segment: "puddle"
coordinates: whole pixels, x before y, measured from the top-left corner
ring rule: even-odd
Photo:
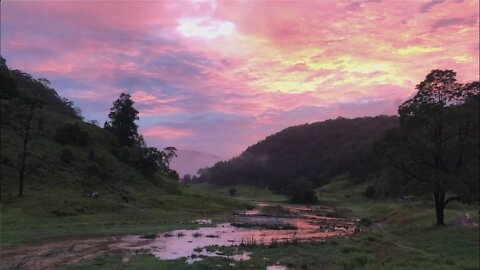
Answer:
[[[199,224],[203,225],[208,224],[212,224],[212,220],[210,219],[196,219],[198,220],[194,220],[193,223],[195,224]]]
[[[271,266],[267,266],[266,270],[288,270],[290,269],[286,266],[282,265],[269,265]]]
[[[224,223],[211,227],[206,227],[190,230],[175,230],[152,239],[143,239],[139,236],[124,236],[115,247],[133,252],[140,250],[153,255],[157,258],[163,260],[186,258],[187,263],[198,261],[203,257],[220,256],[215,251],[209,252],[204,248],[215,246],[236,246],[244,244],[252,244],[265,245],[293,241],[310,241],[321,240],[332,237],[352,234],[356,229],[355,220],[327,217],[310,214],[299,215],[290,217],[275,217],[262,215],[257,212],[245,212],[244,214],[235,216],[233,223]],[[306,211],[310,213],[312,209],[303,208],[296,211]],[[197,253],[200,249],[204,253]],[[239,222],[241,226],[236,226]],[[234,259],[238,257],[230,257]]]
[[[248,210],[243,212],[243,215],[256,215],[260,213],[261,212],[257,209],[252,209],[254,210]]]
[[[3,248],[0,252],[2,259],[0,263],[0,269],[16,268],[21,269],[50,269],[62,265],[71,264],[106,253],[115,252],[121,252],[128,255],[122,259],[127,262],[130,256],[137,253],[144,253],[151,254],[161,260],[185,259],[186,263],[192,264],[206,257],[224,257],[235,261],[246,260],[250,259],[250,254],[244,253],[229,255],[222,254],[217,247],[226,246],[237,246],[243,244],[257,244],[264,245],[292,241],[319,241],[331,237],[354,234],[356,226],[356,220],[327,217],[318,215],[318,208],[312,207],[282,206],[290,211],[300,213],[289,217],[279,217],[263,215],[258,211],[247,211],[242,216],[246,219],[249,226],[235,226],[230,223],[226,223],[190,230],[176,230],[147,237],[139,235],[130,235],[119,237],[90,238],[90,239],[75,238],[47,243],[41,243],[15,248]],[[195,220],[196,224],[210,224],[211,220],[207,219]],[[280,265],[271,265],[269,270],[288,269]],[[279,224],[283,226],[275,229],[269,227],[272,223],[275,228]],[[264,203],[261,207],[270,206]],[[288,227],[281,224],[288,224]]]
[[[236,262],[240,261],[249,260],[250,258],[251,253],[247,252],[244,252],[240,254],[229,255],[225,255],[223,254],[219,251],[218,250],[210,251],[205,248],[204,248],[200,251],[196,251],[187,258],[185,262],[188,264],[193,264],[194,262],[201,261],[203,258],[208,257],[221,257],[226,258],[232,260]]]

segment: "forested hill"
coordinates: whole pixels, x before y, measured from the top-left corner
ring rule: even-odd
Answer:
[[[330,178],[339,174],[348,172],[356,181],[360,182],[364,180],[366,176],[375,170],[374,165],[369,160],[369,145],[387,130],[399,125],[399,120],[397,116],[378,116],[352,119],[339,118],[332,120],[301,125],[287,128],[249,147],[239,156],[228,161],[220,162],[203,172],[200,179],[212,183],[226,185],[240,184],[269,186],[274,189],[280,189],[287,186],[290,182],[309,181],[313,182],[316,187],[328,182]]]
[[[27,199],[37,196],[47,197],[51,195],[84,198],[95,192],[104,196],[114,196],[114,202],[142,197],[146,190],[155,191],[157,195],[163,193],[178,193],[178,177],[175,172],[169,169],[162,151],[152,147],[147,147],[139,133],[132,145],[122,145],[115,133],[99,126],[95,121],[89,122],[83,121],[80,109],[74,106],[72,101],[60,97],[54,89],[50,87],[48,79],[36,78],[19,70],[8,69],[5,59],[0,58],[1,150],[1,198],[3,203],[24,195]]]

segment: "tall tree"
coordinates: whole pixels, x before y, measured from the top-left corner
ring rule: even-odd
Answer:
[[[2,158],[2,164],[10,167],[18,171],[19,185],[18,196],[22,197],[24,193],[24,185],[26,177],[31,173],[41,167],[41,162],[35,161],[32,153],[30,153],[30,143],[34,134],[32,134],[37,128],[34,124],[35,122],[35,118],[43,107],[44,103],[37,99],[25,97],[15,99],[15,103],[16,109],[12,110],[7,117],[2,112],[2,127],[10,129],[21,139],[21,150],[18,156],[18,160],[7,158]]]
[[[114,134],[118,138],[119,142],[122,146],[132,146],[136,139],[138,135],[138,127],[135,121],[139,119],[138,116],[138,111],[133,107],[134,103],[129,94],[122,93],[118,99],[114,102],[109,114],[109,121],[105,123],[104,129],[108,130]]]
[[[463,84],[456,82],[456,73],[451,70],[434,70],[416,87],[418,91],[412,99],[408,100],[399,107],[400,127],[387,132],[382,140],[377,143],[374,148],[383,161],[411,177],[421,189],[432,194],[435,204],[437,225],[444,225],[444,210],[448,203],[454,200],[477,200],[479,196],[479,106],[480,102],[479,95],[480,91],[479,82]],[[447,198],[447,192],[455,195]]]

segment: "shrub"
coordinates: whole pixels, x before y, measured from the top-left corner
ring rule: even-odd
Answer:
[[[85,131],[76,123],[77,124],[66,124],[57,128],[55,136],[55,141],[63,145],[67,145],[84,146],[88,143],[89,139],[89,134]]]
[[[375,197],[375,189],[373,185],[371,185],[367,187],[363,194],[366,197],[372,199]]]
[[[290,188],[287,192],[287,196],[289,197],[290,202],[295,203],[317,203],[318,199],[312,187],[312,183],[311,182],[303,181],[299,181],[298,183],[292,184],[291,183]]]
[[[236,195],[237,191],[235,188],[230,188],[228,191],[229,195],[233,197],[234,196]]]
[[[60,156],[60,160],[66,163],[71,163],[73,160],[73,152],[71,148],[69,147],[64,147],[61,151]]]
[[[365,227],[369,227],[373,224],[372,220],[371,220],[367,218],[362,218],[359,223],[361,225]]]
[[[94,161],[96,156],[95,153],[96,152],[92,149],[89,150],[88,158],[90,161]]]

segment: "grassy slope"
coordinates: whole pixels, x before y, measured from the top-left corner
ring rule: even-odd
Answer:
[[[229,189],[234,188],[236,189],[236,194],[233,198],[244,201],[248,201],[253,202],[257,201],[270,202],[285,202],[286,198],[282,195],[274,194],[269,190],[264,188],[260,188],[252,186],[241,185],[233,186],[222,186],[214,185],[206,183],[201,183],[199,184],[195,184],[188,187],[188,191],[189,190],[202,194],[207,194],[222,197],[230,197],[228,191]]]
[[[433,203],[430,199],[407,202],[393,201],[378,201],[366,200],[361,194],[369,183],[359,186],[351,186],[350,182],[339,179],[317,190],[317,195],[322,195],[324,200],[330,203],[334,202],[337,206],[351,209],[356,216],[373,220],[374,224],[372,231],[367,234],[376,235],[388,243],[392,244],[401,251],[409,252],[410,256],[404,257],[397,264],[404,264],[407,270],[409,265],[423,268],[444,269],[478,269],[480,264],[478,255],[480,251],[479,240],[479,227],[453,226],[439,227],[435,226],[435,215]],[[447,223],[455,219],[457,214],[466,212],[478,222],[479,217],[477,208],[460,204],[452,204],[445,212],[445,218]],[[425,262],[415,260],[419,255]],[[379,255],[383,251],[379,250]]]
[[[321,196],[324,203],[353,210],[354,216],[371,219],[374,223],[367,232],[360,233],[350,238],[340,238],[330,239],[323,243],[312,243],[281,245],[270,247],[250,247],[240,248],[253,252],[251,260],[230,265],[231,261],[220,258],[209,258],[188,267],[182,260],[160,261],[148,255],[136,255],[127,263],[122,263],[120,254],[110,254],[63,269],[90,269],[93,265],[98,269],[264,269],[269,265],[279,263],[301,269],[306,266],[310,269],[478,269],[480,264],[479,259],[479,227],[457,227],[449,226],[440,228],[434,225],[434,211],[429,202],[418,201],[403,203],[392,201],[375,201],[367,200],[361,195],[367,184],[352,187],[346,179],[339,178],[327,185],[316,190],[319,197]],[[472,217],[478,217],[476,210],[462,205],[453,205],[446,212],[446,222],[451,221],[458,211],[468,211]],[[226,192],[227,188],[213,187],[205,185],[192,188],[202,190],[209,190],[216,194]],[[246,198],[251,201],[251,188],[244,188]]]
[[[33,133],[29,150],[35,157],[39,155],[44,167],[28,176],[25,182],[24,198],[17,198],[18,179],[17,172],[10,168],[2,165],[1,172],[1,190],[2,200],[0,216],[1,226],[0,242],[1,246],[23,243],[60,236],[95,235],[130,233],[149,233],[181,226],[193,226],[186,224],[193,219],[209,216],[219,218],[245,206],[238,202],[227,198],[220,199],[207,194],[200,194],[179,188],[178,183],[161,175],[156,175],[155,179],[145,179],[138,171],[122,162],[111,151],[117,147],[111,134],[94,125],[44,109],[41,115],[44,120],[44,128]],[[54,141],[55,129],[67,123],[78,123],[81,128],[89,133],[90,141],[86,146],[63,146]],[[20,153],[21,141],[11,130],[1,128],[1,157],[13,159]],[[73,153],[73,160],[68,163],[61,161],[60,154],[64,148],[69,148]],[[101,196],[96,199],[88,198],[92,191],[98,192]],[[1,100],[3,106],[11,105],[8,100]],[[122,199],[122,195],[129,198],[128,203]],[[95,154],[94,158],[89,157],[92,149]]]
[[[180,195],[157,194],[162,191],[159,187],[145,186],[141,201],[125,203],[114,194],[106,194],[97,199],[87,198],[70,189],[57,188],[48,190],[31,191],[28,197],[17,199],[2,207],[2,245],[23,243],[63,236],[100,235],[136,233],[149,233],[163,231],[183,227],[193,227],[192,220],[200,218],[207,218],[222,219],[238,209],[244,206],[238,202],[231,200],[196,194],[191,192],[184,192]],[[67,216],[53,216],[49,214],[53,209],[63,209],[65,212],[75,208],[81,208],[86,209],[84,213]]]

